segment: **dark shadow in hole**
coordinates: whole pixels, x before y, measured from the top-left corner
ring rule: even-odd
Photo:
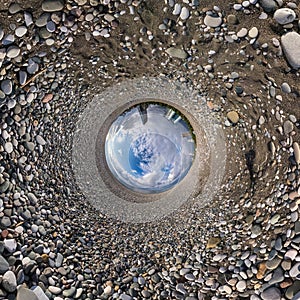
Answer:
[[[254,173],[255,173],[253,169],[254,163],[254,162],[256,155],[255,151],[252,149],[253,150],[249,150],[245,155],[247,168],[248,168],[250,176],[251,184],[252,185],[254,184],[255,178]]]

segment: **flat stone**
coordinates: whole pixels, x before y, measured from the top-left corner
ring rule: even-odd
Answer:
[[[212,237],[210,238],[209,239],[207,243],[206,248],[207,249],[209,249],[217,247],[218,244],[220,243],[221,239],[217,237]]]
[[[281,37],[281,44],[286,58],[291,67],[295,69],[299,69],[300,67],[300,35],[296,32],[292,31],[294,32],[289,32]]]
[[[231,123],[232,122],[234,124],[238,123],[239,119],[239,116],[237,112],[235,111],[231,111],[227,113],[227,117]]]
[[[54,286],[49,286],[48,289],[52,294],[57,295],[61,293],[62,289],[58,287]]]
[[[278,23],[282,25],[290,23],[294,21],[296,17],[296,15],[294,11],[292,9],[288,8],[279,8],[281,9],[277,9],[274,14],[274,18],[276,21]]]
[[[277,258],[273,258],[275,259],[269,260],[266,262],[266,266],[268,270],[273,270],[277,268],[281,262],[281,259]]]
[[[205,25],[210,27],[213,28],[219,27],[222,23],[222,18],[218,16],[215,17],[210,15],[206,15],[204,19],[204,23]]]
[[[3,193],[7,191],[10,185],[10,182],[7,180],[3,182],[0,186],[0,193]]]
[[[188,56],[187,52],[181,49],[173,47],[171,47],[166,50],[166,53],[172,57],[183,59],[186,59]]]
[[[283,84],[282,82],[281,88],[282,92],[287,93],[291,93],[291,88],[288,83],[284,82]]]
[[[294,142],[293,145],[294,154],[295,160],[297,164],[300,164],[300,148],[298,143],[296,142]]]
[[[293,278],[297,277],[300,273],[300,263],[296,263],[291,269],[289,273],[289,275]]]
[[[17,37],[23,37],[27,32],[27,27],[25,26],[21,26],[17,28],[16,27],[15,33]]]
[[[287,251],[284,256],[284,259],[295,260],[296,256],[298,255],[298,251],[295,249],[291,249]]]
[[[19,77],[18,75],[20,85],[24,85],[26,83],[27,77],[27,72],[23,71],[19,71],[19,75],[18,73]]]
[[[3,275],[2,280],[2,285],[5,290],[10,293],[14,292],[16,290],[17,286],[16,278],[14,273],[12,271],[8,271]]]
[[[246,36],[247,36],[248,32],[249,31],[245,28],[241,28],[237,33],[237,37],[242,38]]]
[[[258,27],[253,27],[249,30],[248,35],[250,38],[257,38],[259,33],[258,29],[256,28]]]
[[[185,7],[184,6],[181,10],[180,17],[182,20],[185,20],[189,18],[190,14],[189,10]]]
[[[268,12],[273,12],[277,7],[277,5],[275,1],[273,0],[259,0],[260,7],[261,6],[264,10],[265,12],[270,13]]]
[[[12,3],[9,7],[9,8],[8,10],[10,14],[15,14],[21,11],[22,9],[20,5],[16,3]]]
[[[20,285],[20,287],[18,289],[16,300],[40,300],[37,296],[33,291],[29,289],[24,287],[25,286]]]
[[[74,287],[70,287],[72,288],[63,291],[63,296],[67,297],[71,297],[75,294],[76,290],[76,288]]]
[[[12,58],[16,58],[20,53],[20,48],[16,46],[10,46],[7,50],[7,57]]]
[[[179,15],[181,12],[181,5],[177,3],[176,3],[173,10],[172,14],[175,15]]]
[[[49,300],[49,299],[44,292],[40,286],[37,286],[32,289],[32,290],[35,295],[36,295],[39,300]]]
[[[3,80],[1,83],[1,89],[6,95],[10,95],[12,93],[12,89],[13,85],[12,86],[12,81],[7,79],[8,80]]]
[[[283,125],[284,133],[287,135],[292,132],[294,127],[293,123],[289,120],[288,120],[286,121],[285,121]]]
[[[43,146],[44,144],[45,146],[46,142],[42,136],[38,135],[37,134],[36,139],[37,143]]]
[[[6,260],[1,254],[0,256],[0,274],[4,274],[5,272],[9,270],[9,264]]]
[[[13,152],[13,144],[10,142],[6,142],[4,145],[4,150],[9,154]]]
[[[50,12],[61,11],[63,9],[64,5],[64,1],[62,0],[44,0],[42,4],[42,10],[46,12]]]
[[[11,44],[14,43],[15,39],[15,36],[11,34],[9,34],[5,36],[2,41],[2,44],[6,46]]]
[[[279,289],[275,287],[270,287],[272,288],[269,288],[262,292],[261,297],[264,300],[281,300],[281,293]]]

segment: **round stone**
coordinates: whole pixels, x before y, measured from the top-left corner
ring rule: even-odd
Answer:
[[[282,25],[290,23],[294,21],[296,17],[296,15],[294,11],[292,9],[288,8],[281,8],[277,10],[276,10],[274,14],[274,18],[276,21],[278,23]]]
[[[289,32],[281,37],[281,42],[284,53],[287,60],[290,65],[295,69],[299,69],[300,67],[300,36],[297,32],[291,31],[293,32]]]
[[[15,291],[17,286],[16,278],[14,273],[12,271],[8,271],[3,275],[2,280],[2,285],[3,287],[6,291],[11,293]]]
[[[16,28],[15,33],[17,37],[21,37],[25,35],[27,32],[27,27],[23,26],[19,26],[21,27]]]
[[[12,86],[13,88],[12,81],[10,80],[5,80],[1,82],[1,89],[6,95],[10,95],[12,92]]]
[[[12,153],[13,149],[13,146],[11,142],[6,142],[4,146],[4,150],[9,154]]]
[[[206,15],[204,19],[204,24],[207,26],[214,28],[219,27],[222,23],[222,18],[218,16],[217,17],[209,15]]]
[[[51,12],[60,11],[63,9],[64,5],[64,1],[62,0],[44,0],[42,4],[42,10],[47,12]]]
[[[258,27],[253,27],[249,30],[248,34],[250,38],[257,38],[257,37],[259,33],[258,29],[256,28]]]
[[[180,18],[183,20],[185,20],[189,18],[190,14],[189,10],[185,7],[183,7],[180,14]]]
[[[188,55],[184,50],[178,48],[172,47],[171,47],[166,50],[166,53],[172,57],[183,59],[185,59],[189,56]]]
[[[234,124],[238,123],[239,119],[239,116],[237,112],[235,111],[231,111],[227,113],[227,117],[231,123],[232,122]]]
[[[280,300],[281,298],[281,293],[279,289],[275,287],[272,287],[267,289],[262,292],[261,297],[264,300]]]
[[[16,46],[10,46],[7,51],[7,57],[12,58],[16,58],[20,53],[20,48]]]
[[[192,130],[190,125],[183,115],[182,115],[174,108],[161,104],[154,104],[145,102],[131,108],[119,116],[112,124],[106,138],[105,149],[106,160],[110,170],[117,180],[129,189],[145,193],[152,193],[163,192],[171,188],[182,180],[190,169],[194,158],[195,144]]]

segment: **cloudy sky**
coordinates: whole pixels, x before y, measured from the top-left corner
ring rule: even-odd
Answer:
[[[159,105],[150,104],[147,109],[147,123],[143,122],[140,112],[137,107],[130,110],[121,115],[117,119],[112,125],[106,138],[105,151],[107,162],[111,171],[121,183],[131,189],[146,193],[165,191],[173,186],[185,176],[189,169],[193,160],[195,147],[192,136],[186,123],[175,114],[169,120],[166,113],[170,113],[169,108]]]

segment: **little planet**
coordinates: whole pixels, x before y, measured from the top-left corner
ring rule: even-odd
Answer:
[[[147,194],[164,192],[172,188],[182,180],[186,176],[192,165],[195,156],[196,146],[193,130],[189,122],[181,113],[171,106],[160,103],[155,103],[145,102],[134,106],[122,113],[111,125],[107,134],[105,142],[105,156],[108,167],[114,177],[125,187],[133,191]]]

